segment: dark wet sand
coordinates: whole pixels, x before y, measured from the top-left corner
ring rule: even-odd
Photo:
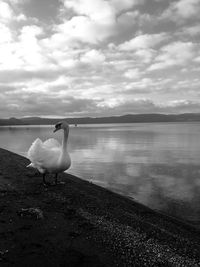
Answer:
[[[0,149],[0,257],[0,266],[25,266],[29,267],[46,266],[50,267],[79,266],[153,266],[200,266],[200,232],[192,227],[157,213],[144,206],[126,198],[73,176],[66,174],[60,175],[60,180],[65,181],[66,185],[59,185],[46,188],[42,185],[42,178],[32,170],[25,167],[29,161],[19,155]]]

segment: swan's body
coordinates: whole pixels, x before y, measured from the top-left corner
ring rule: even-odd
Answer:
[[[28,167],[32,167],[37,169],[39,172],[43,174],[43,181],[46,185],[45,177],[45,173],[52,173],[56,174],[56,184],[57,182],[57,174],[66,170],[69,169],[69,168],[71,164],[71,160],[69,155],[67,151],[67,143],[69,131],[69,127],[67,123],[65,122],[61,122],[56,124],[54,132],[58,130],[63,129],[64,133],[64,137],[63,140],[62,145],[56,140],[52,138],[47,140],[43,142],[38,138],[33,142],[29,149],[27,153],[27,155],[28,159],[32,162],[28,165]]]

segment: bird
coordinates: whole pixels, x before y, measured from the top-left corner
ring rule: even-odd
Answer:
[[[53,132],[55,132],[62,129],[64,134],[63,138],[62,145],[55,139],[51,138],[43,142],[38,138],[34,141],[28,150],[27,154],[27,158],[32,162],[26,167],[31,167],[36,169],[42,174],[43,178],[43,182],[44,186],[52,185],[46,181],[46,173],[55,174],[55,185],[59,184],[57,178],[59,173],[63,172],[70,168],[71,164],[71,159],[69,154],[67,150],[67,144],[69,132],[69,124],[65,121],[61,121],[55,124],[55,128]]]

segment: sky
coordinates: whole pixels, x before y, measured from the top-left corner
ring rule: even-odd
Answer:
[[[90,116],[94,117],[129,114],[146,113],[177,113],[200,112],[200,0],[39,0],[0,0],[0,118],[35,116],[50,117],[81,117]]]

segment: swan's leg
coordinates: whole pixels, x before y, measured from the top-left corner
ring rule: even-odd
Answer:
[[[50,185],[50,183],[46,182],[45,175],[47,174],[43,173],[43,185],[46,186]]]
[[[43,185],[46,185],[45,173],[43,173]]]
[[[58,173],[56,173],[55,176],[55,185],[60,184],[66,184],[64,182],[58,181]]]
[[[56,178],[58,178],[58,174],[56,172],[55,177],[55,185],[59,184],[58,183],[58,179]]]

